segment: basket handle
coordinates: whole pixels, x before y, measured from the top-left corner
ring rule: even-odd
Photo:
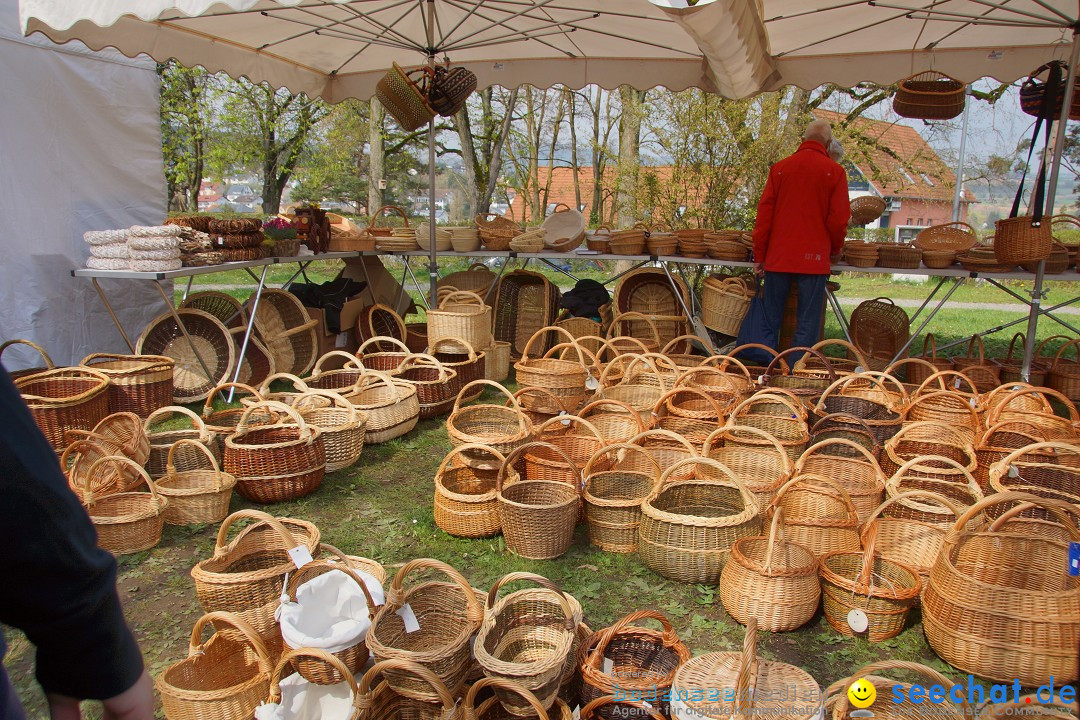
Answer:
[[[962,512],[962,508],[952,500],[938,493],[926,490],[915,489],[898,493],[890,496],[877,506],[864,521],[864,532],[875,522],[888,507],[900,501],[916,498],[926,499],[943,507],[953,513],[954,518],[959,517]]]
[[[1070,347],[1076,348],[1079,361],[1080,359],[1080,337],[1065,344],[1055,353],[1051,366],[1051,371],[1056,370],[1059,362],[1066,350]]]
[[[232,388],[241,390],[252,396],[256,401],[261,402],[265,400],[259,391],[247,384],[236,382],[227,382],[216,386],[210,392],[205,401],[202,414],[204,420],[209,418],[214,411],[212,402],[216,395],[224,390]]]
[[[838,392],[842,393],[852,382],[868,381],[882,391],[886,393],[890,392],[885,386],[883,381],[878,377],[863,373],[858,373],[840,377],[829,385],[822,393],[815,408],[816,412],[821,415],[828,414],[824,404],[826,399],[831,396],[833,392]],[[900,390],[903,392],[902,385]]]
[[[578,352],[579,358],[584,358],[587,362],[583,363],[588,374],[592,376],[594,370],[600,366],[599,360],[594,354],[578,342],[572,344],[564,342],[555,345],[544,354],[543,358],[548,358],[553,357],[556,353],[560,354],[558,359],[566,360],[566,353],[570,350],[574,350]]]
[[[461,290],[455,290],[445,295],[439,302],[439,309],[444,309],[447,304],[454,300],[454,304],[474,306],[482,308],[486,307],[484,300],[481,296],[474,292]]]
[[[773,513],[770,522],[770,526],[766,551],[763,561],[763,569],[767,571],[771,571],[774,552],[777,540],[783,541],[784,537],[783,526],[783,511],[782,507],[777,507]]]
[[[1069,418],[1072,423],[1080,423],[1080,416],[1074,404],[1063,394],[1056,390],[1046,387],[1028,386],[1009,392],[1003,400],[992,406],[987,418],[987,425],[992,425],[997,423],[1001,415],[1006,412],[1010,403],[1017,398],[1027,395],[1034,395],[1049,396],[1054,398],[1064,405],[1069,414]]]
[[[221,524],[215,541],[214,556],[218,557],[225,553],[228,542],[228,532],[232,525],[239,520],[246,519],[256,520],[256,524],[265,524],[272,528],[283,541],[282,549],[289,550],[301,544],[279,519],[261,511],[248,509],[244,509],[230,514]]]
[[[433,356],[425,353],[413,353],[408,356],[399,367],[399,370],[404,370],[408,368],[429,366],[436,368],[439,372],[438,381],[445,383],[449,378],[449,374],[444,364]]]
[[[321,649],[310,647],[297,649],[287,648],[280,658],[271,675],[268,703],[281,703],[281,697],[280,682],[286,668],[291,665],[293,660],[297,658],[305,657],[321,661],[327,664],[344,677],[349,686],[353,699],[354,707],[358,696],[358,686],[352,672],[336,656]]]
[[[805,484],[819,490],[843,503],[849,520],[854,521],[854,525],[858,528],[859,522],[858,513],[847,491],[833,480],[819,474],[806,473],[794,477],[783,485],[777,492],[767,509],[768,514],[782,508],[782,501],[785,495],[794,487]]]
[[[854,425],[872,437],[875,446],[879,445],[875,434],[871,427],[862,419],[855,416],[844,413],[831,413],[822,417],[814,423],[810,430],[811,437],[821,432],[820,428],[828,421],[839,424],[846,425]]]
[[[1029,493],[1009,491],[988,496],[971,506],[959,517],[954,525],[946,534],[945,542],[951,545],[956,543],[960,533],[966,525],[990,507],[1007,503],[1030,503],[1029,507],[1038,507],[1050,513],[1068,532],[1072,541],[1080,541],[1080,532],[1072,516],[1077,511],[1075,506],[1064,501],[1040,497]],[[990,525],[989,531],[999,531],[1001,526]]]
[[[627,311],[618,314],[614,317],[607,333],[609,340],[613,337],[612,332],[617,330],[622,322],[627,322],[631,319],[644,321],[647,324],[653,335],[653,339],[659,344],[661,339],[658,329],[652,319],[646,315],[642,313],[634,311]]]
[[[742,650],[734,687],[736,711],[732,713],[731,720],[736,720],[740,718],[749,717],[753,704],[750,688],[757,686],[758,664],[756,653],[757,629],[757,621],[755,616],[750,616],[747,621]]]
[[[211,622],[228,625],[235,629],[251,647],[255,652],[259,669],[259,674],[270,677],[274,669],[270,659],[270,654],[262,638],[254,627],[247,621],[235,613],[223,611],[214,611],[203,615],[194,623],[189,642],[188,658],[204,654],[205,645],[201,640],[203,631]]]
[[[523,396],[531,394],[534,395],[546,396],[546,399],[553,402],[554,406],[560,408],[562,412],[569,412],[561,399],[555,395],[549,390],[545,388],[537,386],[524,386],[514,393],[514,398],[517,400]],[[510,403],[504,403],[504,407],[510,407]],[[525,415],[523,411],[521,415]]]
[[[932,333],[927,333],[924,337],[922,352],[923,357],[927,357],[927,347],[929,343],[930,357],[933,360],[937,360],[936,336]]]
[[[628,377],[631,369],[638,363],[645,364],[657,379],[661,391],[666,391],[668,387],[663,375],[654,361],[647,354],[627,353],[618,356],[606,364],[599,380],[599,388],[610,387],[606,384],[610,373],[619,368],[623,370],[623,378]],[[617,384],[623,384],[624,380],[620,379]]]
[[[513,469],[514,461],[527,450],[536,447],[543,447],[553,450],[565,460],[567,465],[578,477],[578,482],[573,486],[580,494],[581,486],[581,473],[570,456],[561,448],[548,442],[540,441],[531,441],[518,446],[507,456],[506,461],[501,465],[496,477],[496,493],[501,495],[508,469]]]
[[[567,413],[568,414],[557,415],[549,418],[534,428],[537,435],[541,435],[548,426],[557,422],[564,423],[575,423],[583,426],[591,432],[602,445],[607,441],[604,438],[593,424],[578,415]]]
[[[861,455],[865,461],[871,465],[879,479],[884,483],[884,477],[877,460],[865,447],[845,438],[833,437],[816,442],[805,450],[796,463],[794,470],[796,475],[802,474],[806,461],[823,448],[834,445],[838,445],[855,450]]]
[[[1013,463],[1026,454],[1040,450],[1053,450],[1055,455],[1059,455],[1063,453],[1080,456],[1080,447],[1064,442],[1044,441],[1034,443],[1012,451],[1004,458],[992,464],[989,470],[990,476],[999,478],[1006,474]]]
[[[737,397],[743,392],[733,386],[728,379],[734,373],[727,373],[716,367],[708,365],[700,365],[688,369],[682,372],[676,379],[673,385],[672,389],[687,387],[701,388],[693,384],[694,378],[698,375],[706,375],[720,378],[729,383],[726,388],[733,395]]]
[[[731,410],[730,418],[740,417],[743,410],[763,401],[777,402],[787,406],[795,418],[805,419],[806,412],[802,404],[792,395],[778,388],[771,388],[766,392],[760,392],[742,401]]]
[[[864,666],[848,677],[834,683],[827,688],[824,695],[839,702],[839,706],[833,709],[833,717],[847,717],[849,703],[846,692],[847,687],[858,678],[865,678],[873,673],[892,670],[904,670],[921,675],[927,685],[940,685],[945,688],[951,688],[956,683],[930,667],[915,662],[895,660],[882,660]],[[960,704],[963,709],[962,717],[973,718],[977,716],[976,710],[967,703],[966,694],[962,694],[962,700]],[[887,682],[887,687],[892,687],[896,682],[882,678],[878,678]],[[877,688],[880,683],[873,683]],[[883,684],[880,689],[886,689]]]
[[[295,408],[280,402],[263,400],[250,405],[242,414],[236,428],[236,433],[247,432],[251,414],[258,410],[267,410],[275,412],[280,412],[288,416],[292,423],[298,426],[301,438],[311,437],[312,432]]]
[[[271,384],[277,380],[285,380],[289,382],[295,390],[303,392],[310,389],[305,382],[297,376],[293,374],[284,372],[275,373],[267,377],[260,386],[259,391],[264,398],[271,392]]]
[[[1012,357],[1017,340],[1020,340],[1022,344],[1026,344],[1026,335],[1022,332],[1016,332],[1010,341],[1005,359],[1006,363],[1012,363]]]
[[[694,456],[700,456],[699,451],[684,437],[663,428],[650,428],[632,438],[627,442],[644,448],[648,446],[639,444],[639,440],[646,441],[651,438],[662,438],[683,446],[687,450]]]
[[[981,335],[975,334],[971,336],[969,341],[967,358],[972,358],[972,352],[977,341],[979,354],[978,353],[979,365],[985,364],[985,350],[983,341]]]
[[[452,342],[456,344],[466,347],[469,361],[474,361],[477,357],[476,351],[472,344],[462,338],[454,336],[444,336],[429,344],[428,352],[433,353],[438,352],[438,347],[448,342]]]
[[[615,345],[615,341],[625,342],[629,341],[633,344],[637,345],[642,353],[648,353],[650,349],[640,340],[631,336],[611,336],[612,327],[614,326],[614,321],[609,325],[604,339],[604,343],[600,351],[600,355],[609,350],[613,353],[613,357],[619,357],[625,355],[635,353],[621,352]]]
[[[853,355],[858,365],[865,370],[870,370],[869,363],[864,353],[857,347],[853,344],[845,340],[836,338],[822,340],[812,346],[811,349],[819,351],[824,355],[823,348],[833,345],[837,345],[842,347]],[[805,368],[806,354],[796,364],[794,369],[800,370]],[[877,298],[871,302],[880,301],[886,301],[891,304],[893,302],[887,298]]]
[[[523,429],[525,429],[527,418],[523,415],[521,406],[515,395],[508,390],[505,386],[495,381],[484,379],[479,379],[470,382],[463,386],[456,399],[453,408],[452,413],[456,413],[460,410],[462,399],[470,394],[465,392],[474,386],[491,387],[507,398],[507,406],[511,407],[518,412],[522,419],[521,424]]]
[[[968,469],[950,458],[938,455],[920,455],[901,464],[896,472],[886,483],[886,488],[890,493],[898,489],[900,483],[904,478],[905,473],[912,468],[918,468],[928,461],[944,464],[948,469],[961,471],[965,477],[966,488],[974,497],[980,499],[984,497],[982,491]],[[906,502],[902,504],[910,504]]]
[[[437,694],[442,705],[442,720],[447,720],[455,717],[456,701],[440,678],[430,670],[422,665],[408,660],[392,658],[377,662],[363,674],[358,685],[358,693],[355,704],[360,711],[361,717],[365,717],[373,705],[373,687],[378,688],[375,680],[383,675],[384,671],[408,672],[427,683]]]
[[[734,365],[751,384],[753,379],[746,365],[732,355],[718,354],[705,359],[701,364],[701,367],[715,367],[726,374],[728,365]]]
[[[500,466],[505,463],[506,459],[504,455],[495,448],[487,445],[472,443],[466,443],[453,447],[446,455],[436,471],[435,476],[437,478],[441,477],[454,457],[470,450],[478,450],[488,454],[496,458]]]
[[[586,662],[594,668],[599,670],[606,650],[611,640],[625,630],[641,620],[653,620],[659,623],[662,629],[662,641],[665,648],[672,648],[680,643],[680,638],[668,618],[662,613],[656,610],[648,609],[643,609],[626,614],[606,629],[599,631],[599,639],[594,648],[590,651]]]
[[[155,502],[162,506],[167,502],[158,493],[156,486],[144,468],[136,462],[126,456],[114,455],[107,455],[99,458],[91,464],[88,470],[81,478],[83,482],[83,496],[82,501],[85,506],[90,506],[95,501],[92,480],[98,472],[100,467],[110,464],[128,467],[134,469],[139,479],[146,484]],[[139,484],[138,480],[121,492],[128,492],[134,489]],[[106,496],[116,494],[109,492]]]
[[[358,389],[362,391],[380,383],[392,392],[397,393],[397,388],[392,377],[386,373],[374,370],[367,370],[362,373],[355,386]]]
[[[335,357],[342,357],[346,359],[345,367],[348,368],[351,366],[356,368],[363,369],[362,361],[357,355],[340,350],[331,350],[319,357],[314,366],[311,373],[312,378],[316,377],[323,373],[322,367],[324,362],[330,358]],[[397,340],[394,338],[380,338],[380,340]]]
[[[924,380],[912,396],[913,399],[916,399],[925,392],[930,392],[930,384],[936,381],[940,390],[952,392],[954,394],[960,389],[955,387],[949,388],[945,382],[945,378],[950,377],[954,378],[967,384],[971,391],[965,394],[972,395],[978,397],[979,393],[973,382],[967,375],[960,370],[939,370]]]
[[[781,462],[783,473],[790,475],[795,469],[790,457],[774,435],[756,427],[740,425],[730,422],[710,433],[703,448],[702,455],[709,456],[709,452],[714,449],[710,442],[717,440],[725,440],[736,432],[753,435],[763,440],[772,446]]]
[[[167,454],[166,467],[166,475],[172,475],[176,474],[176,470],[174,462],[174,454],[177,448],[183,446],[189,446],[196,447],[210,462],[212,468],[218,480],[219,490],[220,488],[220,479],[217,475],[220,471],[220,467],[215,457],[209,450],[204,443],[191,439],[180,439],[171,445]]]
[[[545,338],[547,332],[554,332],[567,338],[567,342],[578,349],[579,359],[581,366],[587,366],[584,357],[580,352],[580,348],[577,344],[577,339],[563,327],[555,325],[553,326],[546,326],[536,331],[529,339],[523,349],[521,362],[525,362],[528,358],[529,349],[537,338]]]
[[[666,486],[675,473],[687,465],[698,466],[707,466],[725,476],[724,481],[714,481],[710,477],[709,481],[729,484],[739,491],[744,503],[744,510],[734,517],[746,516],[747,520],[755,517],[759,514],[760,508],[756,499],[739,477],[728,468],[720,462],[708,457],[697,456],[682,459],[664,470],[650,498],[657,496]],[[724,517],[724,523],[731,522],[731,517]],[[712,523],[705,523],[707,527]]]
[[[46,369],[52,370],[56,367],[47,352],[39,345],[27,339],[12,339],[0,344],[0,356],[10,346],[18,344],[27,345],[39,354],[45,363]]]
[[[203,420],[196,414],[186,407],[173,405],[160,408],[150,413],[143,423],[143,430],[149,435],[153,423],[157,418],[176,414],[184,415],[192,421],[192,427],[199,433],[200,437],[206,435],[205,424]]]
[[[582,707],[579,712],[579,720],[593,720],[597,715],[598,710],[609,705],[633,707],[646,714],[652,720],[666,720],[665,716],[659,714],[657,710],[643,701],[624,699],[616,700],[613,695],[605,695],[592,700]],[[623,713],[616,711],[615,717],[619,717]]]
[[[347,424],[354,425],[360,420],[361,414],[365,415],[364,424],[366,428],[366,414],[359,410],[341,394],[335,391],[314,389],[306,391],[294,400],[294,406],[302,418],[307,411],[316,411],[323,406],[315,403],[317,398],[324,398],[330,401],[331,406],[346,410],[348,414]]]
[[[683,334],[674,338],[661,348],[661,354],[666,355],[672,352],[672,350],[684,341],[688,341],[692,342],[696,341],[700,342],[700,338],[698,336],[689,334]]]
[[[392,211],[401,216],[404,221],[404,227],[409,227],[408,217],[404,209],[399,206],[393,205],[384,205],[370,215],[369,228],[374,228],[377,219],[382,216],[385,211]]]
[[[387,612],[395,612],[407,602],[407,592],[403,590],[404,579],[414,572],[426,569],[435,570],[447,576],[464,591],[467,605],[466,612],[466,617],[473,626],[478,626],[484,617],[483,609],[470,584],[456,569],[445,563],[431,558],[419,558],[406,563],[395,575],[386,594],[386,603],[380,613]]]
[[[949,391],[936,391],[934,392],[918,395],[911,400],[905,410],[905,415],[908,416],[911,410],[920,404],[931,402],[938,399],[948,399],[957,409],[961,409],[971,416],[970,427],[978,427],[980,424],[977,410],[971,405],[970,401],[965,402],[962,396]],[[974,396],[967,396],[969,398],[973,400]]]
[[[306,580],[316,577],[327,571],[338,570],[343,572],[359,586],[365,598],[368,612],[368,619],[373,620],[377,611],[375,602],[363,579],[349,566],[346,559],[342,562],[334,563],[324,560],[317,559],[304,565],[290,575],[287,590],[287,594],[290,600],[295,602],[298,589]]]
[[[655,427],[660,418],[664,416],[670,401],[680,394],[690,394],[706,400],[716,413],[716,422],[723,422],[726,417],[726,410],[730,410],[730,405],[726,408],[722,407],[718,401],[712,396],[699,389],[692,387],[678,387],[663,394],[654,405],[652,411],[652,422]]]
[[[657,460],[645,451],[644,447],[628,442],[610,444],[601,448],[590,457],[583,469],[582,476],[587,480],[591,476],[594,462],[598,461],[607,455],[612,451],[619,450],[625,450],[638,453],[647,459],[656,468],[656,477],[658,478],[662,470]]]
[[[605,406],[615,406],[620,408],[621,412],[630,416],[636,423],[639,429],[639,433],[645,430],[645,424],[639,413],[629,405],[621,401],[610,399],[601,398],[587,404],[578,412],[578,416],[582,419],[587,419],[589,413],[597,408]]]
[[[555,593],[559,605],[565,616],[565,623],[564,628],[571,634],[576,631],[577,623],[574,618],[574,612],[564,591],[555,583],[549,579],[537,574],[526,572],[512,572],[501,577],[491,588],[486,599],[486,617],[491,619],[491,612],[495,605],[499,590],[509,583],[521,581],[529,581]]]
[[[800,362],[805,368],[805,354],[813,354],[823,365],[828,372],[830,381],[834,381],[838,378],[832,365],[826,356],[814,348],[796,347],[791,347],[777,354],[770,363],[764,374],[768,378],[772,376],[774,367],[781,358],[794,352],[803,352],[804,356],[788,372],[798,371]]]
[[[402,352],[407,354],[411,352],[407,346],[399,339],[389,336],[376,336],[368,339],[359,346],[354,357],[360,361],[359,367],[363,367],[362,363],[366,348],[374,343],[388,343],[397,346]]]
[[[729,353],[730,356],[737,357],[742,351],[750,349],[762,350],[772,355],[774,359],[780,354],[775,349],[763,344],[757,343],[746,343],[733,348]],[[790,368],[786,362],[781,360],[781,370],[785,373],[789,372]]]
[[[512,692],[529,704],[533,711],[536,720],[549,720],[549,714],[533,693],[522,685],[507,678],[495,676],[485,676],[470,686],[463,701],[464,715],[465,720],[476,720],[476,699],[481,690],[489,687]]]

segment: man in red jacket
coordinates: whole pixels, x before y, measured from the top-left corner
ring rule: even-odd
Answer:
[[[840,255],[850,216],[846,171],[830,158],[827,149],[832,139],[831,127],[825,120],[815,120],[808,125],[801,145],[795,153],[772,166],[759,206],[753,235],[756,272],[764,277],[764,325],[761,342],[775,349],[788,293],[792,282],[797,283],[798,300],[796,329],[792,346],[811,346],[820,340],[820,326],[825,300],[825,283],[833,262]]]

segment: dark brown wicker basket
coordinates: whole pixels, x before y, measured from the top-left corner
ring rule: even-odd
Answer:
[[[520,358],[526,344],[535,332],[545,327],[552,325],[557,314],[560,294],[558,288],[541,274],[522,270],[518,270],[505,275],[499,282],[493,305],[494,329],[495,340],[511,343],[511,358]],[[541,353],[548,349],[549,343],[542,343],[535,351]]]
[[[966,88],[964,84],[946,75],[933,71],[926,71],[911,76],[900,82],[893,103],[893,109],[899,116],[915,119],[949,119],[957,117],[963,112]]]

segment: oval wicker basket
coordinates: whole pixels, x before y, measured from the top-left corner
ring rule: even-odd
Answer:
[[[228,514],[229,503],[236,480],[232,475],[221,471],[217,460],[205,445],[197,440],[181,439],[171,446],[168,452],[165,475],[157,482],[158,493],[169,500],[164,519],[166,523],[176,525],[216,523],[222,521]],[[190,446],[204,461],[204,467],[188,467],[179,471],[174,460],[177,450]]]
[[[173,395],[174,360],[170,357],[151,355],[127,355],[96,353],[83,358],[79,364],[105,374],[109,379],[109,412],[133,412],[141,418],[147,417],[151,412],[171,403]]]
[[[156,411],[145,419],[143,426],[149,445],[149,451],[145,466],[152,479],[156,480],[165,474],[169,451],[173,444],[182,439],[195,440],[204,445],[211,453],[216,461],[220,462],[218,446],[202,419],[192,411],[182,406],[167,406]],[[189,466],[185,458],[175,458],[177,472],[201,466],[201,462],[197,455]],[[182,415],[192,422],[190,428],[176,427],[170,417],[175,415]],[[159,419],[165,419],[166,427],[158,430],[154,429]]]
[[[511,452],[499,471],[496,482],[500,521],[508,550],[521,557],[537,560],[559,557],[567,551],[572,543],[575,526],[579,515],[580,474],[572,484],[560,481],[526,479],[514,466],[515,461],[528,451],[542,449],[561,457],[568,468],[574,465],[572,458],[562,449],[549,443],[535,441],[521,445]],[[521,479],[507,483],[507,476],[512,472]]]
[[[100,547],[116,555],[135,553],[155,547],[160,541],[164,523],[164,515],[170,502],[158,493],[156,486],[144,469],[129,458],[121,456],[106,456],[100,458],[89,468],[84,477],[82,501],[97,532],[97,540]],[[140,480],[147,485],[149,493],[127,491],[96,497],[92,488],[97,482],[97,475],[110,464],[136,472]],[[113,473],[120,471],[116,466]]]
[[[411,431],[418,422],[420,409],[416,386],[410,383],[379,372],[369,371],[361,379],[356,389],[343,396],[360,410],[367,414],[367,422],[365,434],[365,443],[370,445],[379,444],[401,436]]]
[[[173,403],[178,405],[202,400],[219,384],[228,381],[235,367],[237,352],[233,336],[227,327],[215,315],[196,309],[180,309],[175,312],[184,326],[178,326],[171,313],[163,313],[150,322],[139,337],[136,346],[136,353],[170,357],[174,360]],[[209,372],[209,376],[199,361],[200,357]]]
[[[584,484],[583,492],[584,512],[590,543],[607,552],[628,553],[637,551],[638,528],[641,520],[641,504],[654,490],[662,472],[660,464],[640,446],[625,442],[611,444],[600,449],[589,459],[582,473]],[[626,456],[637,452],[646,462],[645,468],[624,466]],[[621,453],[613,460],[607,459],[612,452]]]
[[[496,535],[501,531],[496,495],[495,470],[480,470],[470,466],[466,453],[473,453],[472,458],[491,458],[486,464],[497,467],[505,463],[505,458],[498,450],[481,444],[467,443],[455,446],[446,456],[435,473],[434,484],[434,517],[436,525],[445,532],[456,537],[481,538]]]
[[[770,520],[773,513],[783,510],[785,532],[792,541],[808,549],[818,558],[835,551],[856,551],[861,548],[858,513],[846,491],[831,479],[818,475],[805,474],[795,477],[782,487],[766,510],[766,515]]]
[[[365,438],[368,418],[367,414],[359,410],[341,395],[332,391],[320,390],[310,390],[296,397],[294,404],[301,418],[310,426],[320,430],[325,447],[326,457],[326,471],[331,472],[354,465],[361,457]]]
[[[893,109],[899,115],[906,118],[930,120],[943,120],[958,117],[963,111],[965,101],[966,85],[944,74],[932,70],[915,74],[901,81],[893,100]]]
[[[308,426],[295,409],[280,403],[265,401],[245,409],[234,433],[226,437],[223,458],[223,469],[237,479],[236,491],[246,499],[262,503],[290,501],[312,494],[321,484],[326,472],[326,451],[322,432],[319,428]],[[280,413],[289,418],[289,422],[252,426],[250,422],[253,415],[268,411]]]
[[[55,451],[59,453],[67,446],[66,433],[70,430],[90,431],[109,414],[108,376],[94,370],[76,367],[72,368],[57,368],[18,378],[15,384],[37,425]]]

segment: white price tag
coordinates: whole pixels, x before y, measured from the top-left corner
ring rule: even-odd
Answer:
[[[571,424],[571,420],[568,418],[560,419],[560,423],[565,426],[569,426]],[[564,410],[559,412],[559,417],[564,416],[569,414]]]
[[[420,626],[416,617],[410,605],[407,603],[396,612],[402,618],[406,633],[411,633],[419,630]]]
[[[975,397],[970,397],[969,400],[969,404],[972,409],[976,409],[976,401]]]
[[[855,367],[854,371],[856,374],[865,372],[865,368],[860,365]]]
[[[288,554],[294,563],[298,570],[314,560],[308,548],[304,545],[300,545],[288,550]]]
[[[860,609],[857,608],[850,610],[847,616],[847,623],[854,633],[862,633],[866,631],[868,627],[868,618],[865,612]]]
[[[348,346],[349,340],[349,333],[344,332],[337,334],[335,342],[335,347],[340,349]]]
[[[1018,469],[1014,466],[1010,464],[1007,475],[1011,478],[1015,478],[1019,477],[1019,473]]]
[[[758,385],[763,384],[766,382],[766,376],[763,374],[758,376],[757,381]]]
[[[958,377],[954,379],[953,385],[954,389],[959,389],[961,386],[962,382],[961,378]]]
[[[572,716],[573,720],[579,720],[580,716],[580,712],[581,706],[576,704],[572,712]]]
[[[1013,391],[1018,391],[1024,388],[1020,385],[1014,385],[1012,388]]]
[[[585,387],[589,390],[595,390],[599,387],[599,383],[597,379],[590,375],[587,376],[585,383]]]
[[[609,658],[604,658],[603,665],[603,672],[608,675],[612,675],[613,667],[613,661]]]

